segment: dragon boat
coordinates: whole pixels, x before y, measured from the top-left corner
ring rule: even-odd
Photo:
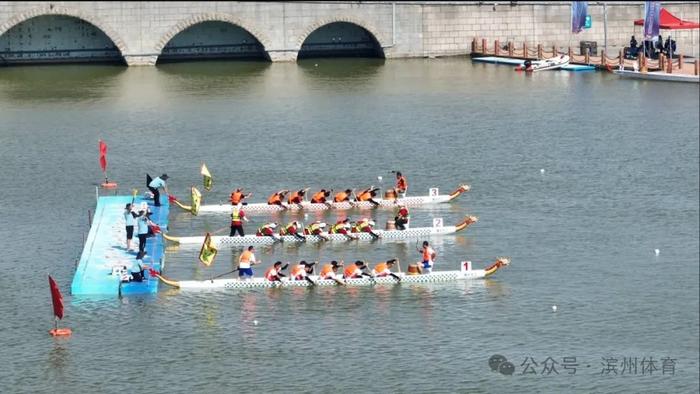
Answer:
[[[351,202],[344,202],[312,203],[307,201],[297,204],[293,204],[283,203],[283,206],[275,205],[270,205],[266,203],[252,203],[244,205],[243,209],[247,213],[263,213],[278,212],[287,210],[291,211],[308,210],[306,211],[335,210],[347,210],[355,208],[364,209],[369,209],[377,207],[386,208],[395,208],[399,205],[412,206],[417,206],[427,204],[447,203],[453,200],[465,192],[471,189],[470,185],[463,184],[449,194],[445,194],[441,195],[438,188],[429,188],[429,195],[421,196],[412,196],[400,198],[380,198],[374,200],[380,205],[376,206],[369,201]],[[194,214],[203,213],[230,213],[232,208],[230,204],[226,203],[222,203],[214,205],[185,205],[172,196],[170,202],[179,207]]]
[[[226,245],[239,245],[272,244],[276,242],[289,243],[293,244],[302,242],[311,243],[315,243],[325,241],[351,241],[355,240],[370,241],[376,239],[371,234],[363,232],[348,235],[331,233],[323,233],[321,236],[317,235],[306,235],[304,240],[292,235],[279,236],[276,238],[269,236],[247,235],[243,236],[212,236],[211,239],[217,246]],[[433,222],[437,224],[432,227],[425,227],[409,228],[405,230],[373,230],[373,232],[379,236],[379,239],[390,240],[396,240],[450,234],[463,230],[472,224],[478,222],[478,217],[474,216],[468,216],[455,225],[447,226],[440,225],[441,220],[437,219]],[[163,239],[183,245],[188,244],[203,244],[205,236],[196,236],[178,237],[163,233]]]
[[[405,284],[414,284],[461,281],[486,278],[492,275],[501,268],[510,264],[510,258],[498,258],[494,263],[484,269],[473,269],[470,261],[461,262],[460,270],[446,271],[439,271],[423,274],[409,274],[401,272],[395,273],[400,280],[392,276],[376,277],[366,277],[341,280],[347,286],[393,285],[398,283]],[[155,274],[159,280],[167,285],[184,290],[233,289],[288,287],[331,286],[341,285],[333,279],[321,279],[314,275],[309,276],[309,280],[292,280],[283,277],[281,282],[268,280],[264,278],[254,278],[245,280],[237,279],[216,279],[196,281],[180,281],[169,279],[160,274]]]

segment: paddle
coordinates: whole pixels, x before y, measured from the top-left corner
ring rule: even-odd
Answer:
[[[239,271],[240,268],[237,268],[233,270],[232,271],[221,274],[211,278],[211,280],[213,280],[229,274],[235,273],[235,272]]]

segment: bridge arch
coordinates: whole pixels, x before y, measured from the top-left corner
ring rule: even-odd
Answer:
[[[90,24],[99,30],[110,40],[118,50],[123,61],[125,61],[124,56],[128,53],[128,49],[124,41],[118,33],[98,17],[78,9],[50,4],[46,6],[36,7],[20,13],[10,18],[0,25],[0,38],[14,27],[32,19],[45,16],[62,16],[79,19]]]
[[[352,48],[346,46],[345,51],[339,44],[342,37],[337,37],[338,41],[325,43],[309,43],[317,36],[324,33],[330,34],[337,33],[344,28],[348,34],[362,40],[363,53],[374,52],[374,57],[385,57],[383,48],[387,46],[383,39],[379,33],[379,29],[371,23],[351,16],[336,16],[332,17],[319,19],[308,25],[297,38],[294,46],[298,53],[297,59],[305,57],[308,52],[310,46],[319,46],[328,49],[329,56],[352,56]],[[333,44],[336,44],[338,50],[333,50]],[[356,44],[355,48],[360,48]]]
[[[265,58],[270,59],[266,49],[271,46],[271,42],[267,35],[260,30],[253,24],[229,14],[219,13],[206,13],[192,16],[179,22],[167,31],[156,44],[153,53],[157,54],[160,59],[163,54],[166,47],[175,37],[193,27],[210,22],[217,23],[224,23],[238,28],[251,37],[261,45],[261,50]]]

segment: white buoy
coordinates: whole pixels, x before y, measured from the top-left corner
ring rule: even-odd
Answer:
[[[305,220],[308,219],[308,214],[306,213],[305,212],[304,217]]]
[[[543,169],[540,169],[540,173],[543,174],[545,173],[545,169],[541,168]]]
[[[383,177],[381,176],[377,176],[377,179],[380,181],[382,181]]]
[[[318,67],[318,64],[316,63],[315,62],[314,67]]]
[[[557,306],[555,305],[552,306],[552,311],[555,312],[557,311]]]
[[[659,256],[660,252],[661,251],[657,248],[658,249],[654,249],[655,256]]]
[[[258,325],[258,321],[256,319],[255,321],[254,319],[253,324],[257,326]]]

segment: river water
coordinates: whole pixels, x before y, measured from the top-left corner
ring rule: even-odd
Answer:
[[[0,392],[511,392],[696,392],[698,387],[699,277],[699,92],[697,86],[621,80],[610,74],[553,72],[522,75],[505,66],[480,65],[456,58],[405,60],[310,60],[294,64],[211,62],[128,69],[108,66],[63,66],[0,69],[0,152],[3,220],[0,289]],[[135,186],[142,192],[145,173],[169,173],[171,191],[185,201],[190,185],[200,185],[199,165],[205,161],[214,176],[215,190],[204,195],[207,202],[224,200],[233,187],[242,186],[255,193],[251,201],[261,201],[275,189],[294,188],[389,186],[395,169],[408,175],[410,194],[425,194],[431,186],[447,192],[466,181],[473,189],[452,204],[412,209],[412,226],[430,225],[435,216],[450,224],[471,213],[481,220],[459,235],[433,239],[440,256],[436,269],[456,269],[459,261],[470,260],[480,269],[499,256],[510,256],[513,264],[487,281],[414,286],[195,292],[162,289],[156,296],[103,299],[70,297],[70,282],[88,230],[88,211],[95,207],[95,186],[100,180],[97,139],[108,142],[109,175],[126,195]],[[357,244],[258,248],[263,261],[306,259],[380,260],[395,256],[405,265],[418,258],[414,241]],[[233,269],[239,249],[224,247],[212,268],[198,266],[195,247],[167,250],[165,274],[176,279],[206,278]],[[46,334],[52,323],[47,273],[56,278],[66,297],[66,325],[75,331],[70,339],[53,339]],[[171,233],[191,236],[227,226],[226,216],[191,216],[172,210]],[[511,376],[490,370],[489,359],[499,353],[515,366]],[[392,212],[363,212],[383,224]],[[267,216],[252,216],[246,230],[253,231]],[[322,213],[321,219],[334,222],[336,213]]]

